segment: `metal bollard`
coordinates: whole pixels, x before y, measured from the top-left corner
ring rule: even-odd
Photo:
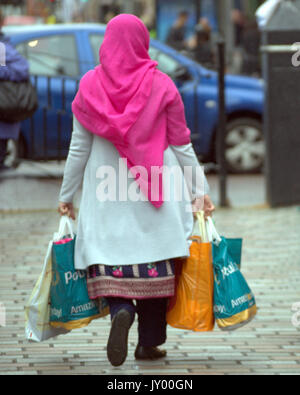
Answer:
[[[219,75],[218,84],[218,97],[219,113],[218,118],[217,147],[217,160],[219,176],[219,183],[220,205],[222,207],[228,207],[227,192],[227,173],[225,153],[226,121],[225,91],[225,42],[223,38],[219,38],[217,46],[218,46],[218,77]]]

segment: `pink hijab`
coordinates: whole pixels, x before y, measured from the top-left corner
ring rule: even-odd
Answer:
[[[126,14],[120,14],[112,19],[107,26],[103,42],[100,49],[100,64],[92,70],[85,74],[81,80],[79,90],[72,104],[72,111],[79,122],[89,131],[112,142],[122,157],[127,159],[127,165],[134,175],[142,191],[156,208],[163,204],[162,187],[162,176],[155,177],[155,182],[159,184],[154,186],[159,191],[154,200],[151,194],[151,170],[153,166],[160,168],[163,164],[163,152],[167,147],[165,135],[166,131],[160,134],[164,144],[159,143],[157,133],[148,132],[142,128],[134,128],[145,108],[151,94],[154,76],[159,71],[156,70],[157,62],[153,61],[148,54],[150,37],[147,29],[143,22],[134,15]],[[183,136],[172,144],[179,145],[189,142],[189,136],[183,131]],[[142,166],[146,169],[149,176],[145,178],[143,174],[132,170],[134,166]],[[161,101],[161,96],[166,93],[162,90],[158,95],[157,99]],[[161,108],[154,111],[161,112]]]

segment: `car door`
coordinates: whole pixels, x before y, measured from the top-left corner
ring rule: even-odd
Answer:
[[[98,65],[99,63],[99,51],[104,38],[104,32],[102,33],[94,31],[92,31],[87,34],[87,41],[89,42],[91,54],[93,61],[94,66]]]
[[[27,156],[32,159],[60,159],[66,157],[70,141],[72,126],[71,104],[75,95],[81,70],[78,53],[78,38],[75,33],[69,32],[60,33],[55,31],[48,34],[36,34],[25,41],[19,42],[16,46],[17,50],[28,60],[33,82],[37,89],[39,103],[39,107],[33,118],[22,123],[21,131],[26,142]]]

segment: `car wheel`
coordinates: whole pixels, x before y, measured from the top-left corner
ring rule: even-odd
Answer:
[[[262,171],[264,163],[265,153],[265,144],[263,136],[263,130],[262,123],[257,120],[249,118],[242,118],[231,121],[227,124],[227,129],[225,141],[225,155],[228,171],[232,173],[246,174],[247,173],[257,173]]]

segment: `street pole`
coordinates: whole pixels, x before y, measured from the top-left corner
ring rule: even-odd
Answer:
[[[231,18],[231,14],[233,7],[233,0],[215,0],[217,14],[218,26],[218,30],[220,35],[224,38],[226,46],[226,58],[228,63],[231,63],[232,56],[234,48],[234,27]]]
[[[217,143],[217,160],[219,175],[219,185],[220,207],[228,207],[227,192],[227,174],[225,153],[226,145],[225,139],[226,133],[226,114],[225,91],[225,84],[226,54],[226,47],[224,39],[220,37],[217,44],[218,50],[218,103],[219,111],[218,120]]]
[[[198,24],[201,16],[202,4],[202,0],[195,0],[196,16],[196,25]]]

